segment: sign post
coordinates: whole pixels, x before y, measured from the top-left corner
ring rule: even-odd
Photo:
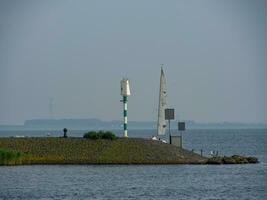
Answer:
[[[185,122],[183,121],[184,122],[180,121],[179,123],[178,121],[178,132],[180,132],[180,136],[181,138],[180,143],[181,141],[180,145],[181,149],[183,145],[183,140],[182,135],[183,131],[187,130],[186,129],[185,126]]]
[[[174,120],[174,109],[168,108],[166,109],[165,110],[165,120],[168,120],[169,124],[169,142],[171,145],[171,135],[170,124],[170,120]]]

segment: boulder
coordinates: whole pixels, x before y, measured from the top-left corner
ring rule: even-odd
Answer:
[[[248,164],[249,163],[259,163],[258,159],[255,157],[247,157]]]
[[[236,164],[236,160],[231,157],[228,157],[224,156],[222,160],[223,162],[223,164]]]
[[[235,160],[236,164],[245,164],[249,163],[247,159],[248,158],[244,156],[234,155],[230,157]]]
[[[207,164],[218,164],[216,165],[220,164],[223,164],[223,160],[222,157],[212,157],[208,159],[206,163]]]

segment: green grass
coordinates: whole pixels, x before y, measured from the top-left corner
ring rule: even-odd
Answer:
[[[178,148],[174,146],[157,141],[154,141],[146,139],[120,138],[113,140],[101,139],[93,140],[82,138],[41,138],[0,138],[0,148],[9,149],[15,152],[20,152],[24,155],[20,157],[20,164],[177,164],[202,163],[206,160],[199,155],[183,149]]]
[[[21,160],[22,154],[19,152],[13,150],[0,148],[0,165],[8,165],[21,164]]]

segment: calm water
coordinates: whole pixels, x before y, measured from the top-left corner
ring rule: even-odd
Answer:
[[[110,166],[74,165],[47,165],[4,167],[0,167],[0,199],[240,199],[267,199],[267,130],[191,130],[184,133],[184,147],[198,151],[202,148],[207,154],[212,150],[218,150],[220,154],[226,155],[239,154],[251,155],[260,158],[261,164],[212,166],[202,165],[154,165],[122,166],[114,165]],[[155,131],[149,130],[132,131],[132,134],[136,137],[149,137]],[[11,132],[0,132],[0,136],[9,136],[15,133]],[[27,134],[38,136],[45,133],[36,131]],[[81,136],[82,132],[77,131],[70,133],[74,136]],[[22,133],[16,132],[17,135]]]

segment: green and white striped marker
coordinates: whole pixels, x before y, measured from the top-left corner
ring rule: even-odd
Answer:
[[[124,128],[124,137],[128,137],[127,128],[128,128],[127,125],[127,103],[128,97],[127,96],[123,96],[123,100],[124,112],[123,110],[124,122],[123,126]]]
[[[123,117],[124,121],[123,125],[124,129],[124,137],[128,137],[128,128],[127,109],[128,96],[130,96],[130,92],[129,81],[128,79],[122,79],[121,82],[121,94],[123,97],[123,101],[122,99],[123,105]]]

